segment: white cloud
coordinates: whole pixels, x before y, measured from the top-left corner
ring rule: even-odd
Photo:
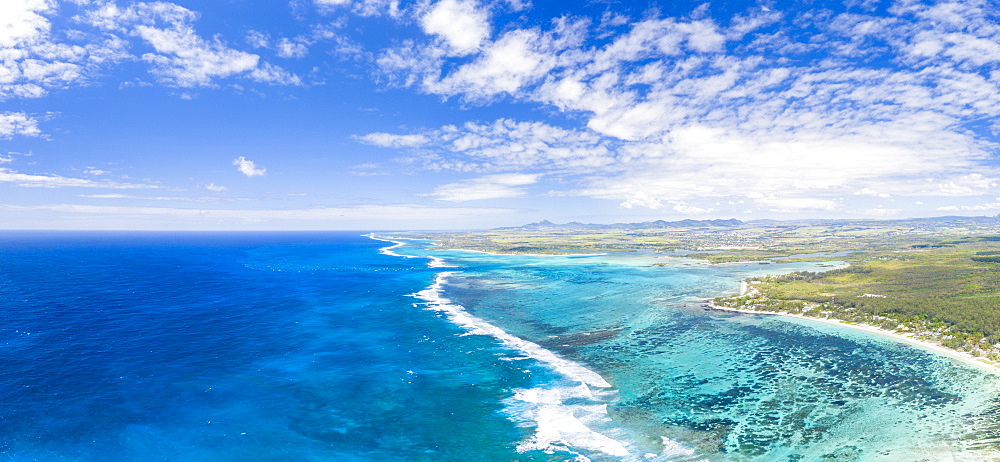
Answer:
[[[781,212],[816,211],[832,212],[838,209],[840,205],[838,201],[824,199],[804,197],[776,197],[772,195],[755,201],[759,204],[770,207],[772,211]]]
[[[941,211],[989,211],[1000,210],[1000,202],[995,202],[991,203],[987,203],[974,205],[954,205],[937,207],[936,210]]]
[[[147,53],[142,55],[143,60],[153,64],[152,72],[163,81],[181,87],[205,86],[211,83],[214,78],[230,76],[250,71],[258,66],[259,56],[227,48],[220,40],[206,41],[197,36],[193,29],[186,27],[177,27],[162,29],[146,26],[138,26],[135,31],[154,48],[157,53]]]
[[[923,194],[934,196],[975,196],[992,193],[1000,183],[998,179],[978,173],[972,173],[965,175],[949,178],[937,183],[934,183],[931,188],[922,190]]]
[[[518,30],[507,33],[484,49],[479,59],[463,66],[445,78],[435,83],[430,83],[426,86],[431,92],[443,94],[463,94],[468,98],[482,99],[501,93],[513,95],[526,84],[541,78],[556,64],[547,56],[533,49],[542,38],[535,32]]]
[[[425,33],[437,36],[447,45],[452,54],[463,55],[475,52],[491,33],[486,12],[479,8],[474,0],[440,0],[429,9],[420,19],[420,23]]]
[[[198,202],[217,201],[217,198],[201,198],[191,197],[169,196],[142,196],[123,194],[86,194],[79,197],[105,199],[124,199],[141,200],[164,201],[177,201]]]
[[[232,164],[236,166],[239,171],[248,177],[263,176],[266,172],[266,168],[258,168],[254,162],[247,159],[243,156],[241,156],[233,160]]]
[[[854,195],[875,197],[882,198],[892,198],[891,194],[879,192],[866,187],[854,192]]]
[[[111,199],[120,198],[134,198],[138,196],[113,193],[110,194],[88,194],[80,195],[80,197],[93,198]]]
[[[51,175],[25,174],[6,168],[0,167],[0,183],[12,183],[18,186],[27,187],[54,188],[72,187],[87,188],[126,189],[146,189],[158,188],[158,186],[147,184],[124,183],[111,181],[97,181],[88,179]]]
[[[285,58],[302,58],[308,54],[308,48],[307,43],[299,40],[293,40],[286,38],[281,38],[276,45],[279,56]]]
[[[507,94],[514,101],[544,104],[586,122],[587,130],[566,130],[554,146],[538,134],[475,123],[418,133],[430,140],[415,150],[432,168],[460,171],[517,171],[526,167],[556,170],[570,189],[560,192],[619,201],[623,207],[660,208],[696,197],[734,198],[758,195],[759,205],[777,211],[844,211],[850,202],[905,196],[972,196],[996,192],[1000,172],[989,164],[1000,144],[986,132],[1000,133],[1000,79],[994,65],[1000,61],[1000,26],[986,0],[943,3],[897,2],[887,13],[820,14],[812,9],[765,10],[719,22],[694,15],[690,18],[648,18],[632,23],[593,27],[577,18],[563,17],[548,28],[507,26],[495,41],[482,40],[465,55],[443,59],[433,45],[416,41],[384,52],[379,61],[392,83],[485,105]],[[592,164],[589,175],[554,156],[560,144]],[[590,136],[592,141],[567,143],[579,136]]]
[[[4,112],[0,114],[0,139],[8,139],[14,136],[40,136],[41,132],[38,127],[38,120],[22,112]]]
[[[247,44],[254,48],[266,48],[270,46],[270,42],[271,38],[267,33],[259,31],[253,30],[249,30],[246,35],[246,40]]]
[[[204,188],[211,191],[218,192],[222,192],[227,190],[226,186],[217,185],[213,183],[209,183],[205,185],[204,184]]]
[[[55,2],[51,0],[5,0],[0,6],[0,47],[12,47],[26,43],[34,42],[48,33],[51,26],[48,20],[41,14],[50,13],[55,9]]]
[[[348,171],[349,174],[362,177],[369,176],[380,176],[390,174],[380,164],[372,163],[365,163],[352,166]]]
[[[618,205],[623,208],[630,209],[636,207],[640,207],[657,210],[663,206],[662,202],[658,199],[652,197],[644,191],[639,190],[637,191],[631,191],[626,194],[625,201],[624,201]]]
[[[297,35],[293,37],[282,37],[274,38],[268,33],[252,30],[246,34],[246,41],[252,48],[272,49],[279,58],[294,59],[303,58],[309,55],[310,47],[322,41],[331,41],[335,43],[335,52],[342,55],[355,55],[361,52],[358,46],[337,31],[344,24],[340,23],[314,25],[309,33]]]
[[[537,174],[529,174],[509,173],[492,175],[482,177],[439,186],[430,195],[439,200],[453,202],[462,202],[474,200],[509,198],[524,196],[526,192],[517,186],[524,186],[536,183],[541,176]]]
[[[267,83],[274,85],[290,85],[299,86],[303,84],[300,77],[285,70],[278,66],[268,63],[263,63],[248,74],[250,79],[260,82]]]
[[[154,51],[141,54],[141,59],[151,65],[150,71],[162,84],[185,88],[211,86],[218,80],[233,77],[244,77],[261,82],[284,85],[301,85],[301,79],[278,66],[261,61],[258,55],[230,48],[218,35],[208,40],[200,36],[193,26],[199,14],[172,3],[159,2],[155,3],[136,3],[120,9],[115,3],[106,3],[99,8],[88,10],[78,18],[81,22],[101,29],[107,33],[138,37],[151,47]],[[247,37],[253,47],[268,44],[267,36],[260,32],[252,31]]]
[[[869,216],[879,217],[883,217],[899,215],[902,209],[893,209],[885,208],[881,205],[875,208],[865,210],[861,213]]]
[[[382,147],[405,148],[409,148],[418,147],[426,144],[430,141],[427,136],[421,134],[401,135],[397,135],[380,132],[376,132],[355,137],[355,138],[366,143]]]
[[[51,90],[84,83],[104,66],[124,59],[128,55],[124,52],[125,43],[117,37],[93,37],[86,34],[55,31],[49,17],[57,13],[56,2],[49,0],[6,0],[0,3],[0,100],[15,98],[36,98],[44,96]]]
[[[322,14],[340,13],[346,10],[358,15],[367,17],[387,15],[393,18],[398,18],[402,16],[402,10],[400,4],[400,0],[314,0],[317,10]]]
[[[584,131],[569,130],[539,122],[521,122],[508,119],[499,119],[490,123],[469,122],[461,126],[448,125],[441,128],[408,135],[395,135],[379,132],[357,137],[361,141],[380,146],[408,149],[421,159],[426,167],[433,170],[486,171],[507,171],[527,168],[544,167],[567,171],[582,172],[603,168],[611,168],[616,159],[606,141],[596,134]]]
[[[328,229],[334,225],[338,229],[454,229],[457,223],[477,223],[488,222],[498,225],[498,217],[512,214],[516,210],[501,208],[489,208],[426,206],[411,204],[365,205],[301,209],[224,209],[123,206],[107,206],[72,204],[56,204],[27,206],[0,204],[4,224],[24,223],[23,227],[37,227],[37,222],[20,220],[21,213],[33,217],[42,216],[47,219],[46,223],[62,223],[73,229]]]
[[[683,204],[674,204],[673,210],[679,213],[686,215],[702,215],[716,211],[712,208],[700,208],[700,207]]]
[[[330,7],[348,5],[351,3],[351,0],[314,0],[316,5],[320,7]]]

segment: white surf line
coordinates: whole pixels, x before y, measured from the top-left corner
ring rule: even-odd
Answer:
[[[443,297],[443,287],[448,277],[457,272],[438,272],[433,284],[424,290],[409,295],[424,301],[425,309],[441,312],[454,324],[467,330],[466,335],[490,335],[509,348],[519,351],[580,385],[566,387],[521,389],[505,402],[512,408],[521,408],[519,415],[530,419],[535,425],[535,435],[517,445],[518,452],[537,450],[552,454],[558,451],[570,452],[576,462],[590,462],[588,458],[572,448],[604,453],[628,461],[649,461],[669,459],[680,456],[689,457],[695,452],[679,442],[663,437],[664,451],[660,454],[643,454],[641,458],[628,450],[622,442],[591,429],[586,422],[604,423],[612,421],[607,412],[607,400],[597,396],[615,393],[614,388],[602,376],[578,363],[565,359],[534,343],[517,337],[467,312],[465,308]],[[373,233],[366,236],[372,239],[395,244],[378,250],[383,254],[407,258],[421,258],[417,256],[396,253],[393,249],[406,245],[405,242],[376,237]],[[431,259],[427,267],[445,267],[444,260],[437,257],[426,257]],[[595,404],[565,404],[569,401],[588,401]]]
[[[568,377],[593,387],[604,388],[612,388],[611,384],[598,374],[574,362],[560,357],[548,350],[532,342],[514,336],[493,325],[466,312],[464,307],[453,303],[441,295],[443,286],[449,276],[456,272],[442,272],[437,275],[434,283],[426,289],[412,295],[427,302],[427,307],[436,311],[445,312],[453,323],[468,330],[468,334],[481,335],[489,335],[501,340],[504,344],[527,354],[532,358],[552,366],[555,370]]]
[[[606,409],[607,404],[573,405],[563,404],[568,399],[582,399],[592,402],[602,401],[595,394],[593,389],[612,391],[612,386],[603,377],[579,364],[565,359],[534,343],[514,336],[491,324],[470,314],[460,305],[455,304],[442,296],[443,285],[454,272],[443,272],[438,274],[433,284],[424,290],[411,295],[424,301],[426,309],[442,312],[453,323],[468,331],[465,335],[486,335],[496,338],[504,345],[548,366],[564,377],[580,383],[578,386],[547,389],[529,389],[516,391],[513,399],[527,405],[531,409],[520,412],[535,422],[536,432],[530,439],[519,444],[517,448],[519,452],[538,450],[550,453],[557,451],[567,451],[575,455],[577,461],[584,462],[590,460],[573,448],[599,452],[618,457],[627,457],[633,455],[621,442],[590,429],[584,421],[610,421]]]
[[[363,235],[374,240],[393,243],[394,245],[388,247],[380,248],[379,253],[390,256],[406,258],[426,258],[431,259],[427,266],[431,268],[449,267],[453,267],[453,266],[445,264],[445,260],[439,257],[433,256],[420,257],[419,256],[400,254],[392,250],[406,245],[406,242],[382,238],[376,237],[374,233]]]

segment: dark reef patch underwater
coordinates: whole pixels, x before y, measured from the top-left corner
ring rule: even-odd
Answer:
[[[739,280],[763,272],[759,265],[698,265],[641,253],[586,258],[499,256],[471,252],[426,250],[426,242],[388,243],[351,233],[80,233],[8,232],[0,233],[0,453],[8,460],[174,460],[501,461],[616,460],[805,461],[993,460],[998,452],[999,378],[872,334],[806,321],[701,311],[695,300],[735,291]],[[770,265],[767,270],[795,271],[816,263]]]

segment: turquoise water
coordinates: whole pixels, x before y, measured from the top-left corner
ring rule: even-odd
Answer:
[[[551,391],[543,406],[528,392],[529,398],[508,400],[509,406],[564,414],[544,422],[538,438],[575,442],[589,459],[761,461],[828,460],[886,461],[995,460],[997,456],[999,378],[876,334],[803,320],[702,310],[699,301],[738,290],[740,280],[766,273],[829,269],[829,263],[708,265],[641,252],[600,256],[497,256],[480,253],[424,250],[452,267],[441,282],[441,295],[479,319],[598,373],[610,387],[588,386],[594,397],[569,384]],[[598,437],[570,431],[580,423],[621,443],[601,445]],[[413,246],[397,250],[402,253],[419,252]]]
[[[998,378],[872,334],[808,321],[703,311],[702,299],[736,291],[742,278],[764,273],[816,269],[819,263],[711,265],[639,252],[601,256],[535,257],[430,250],[423,240],[398,245],[351,233],[72,233],[2,232],[0,246],[0,456],[11,461],[615,461],[887,461],[992,460],[997,451]]]

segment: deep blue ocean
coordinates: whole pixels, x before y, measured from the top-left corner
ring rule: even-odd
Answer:
[[[703,311],[699,300],[736,291],[740,280],[755,275],[831,267],[816,263],[711,265],[639,252],[602,256],[535,257],[434,250],[428,242],[381,236],[379,241],[356,232],[294,233],[75,233],[0,232],[0,455],[4,460],[85,461],[561,461],[576,460],[839,461],[996,460],[1000,432],[1000,382],[998,378],[925,351],[864,332],[807,321]]]

